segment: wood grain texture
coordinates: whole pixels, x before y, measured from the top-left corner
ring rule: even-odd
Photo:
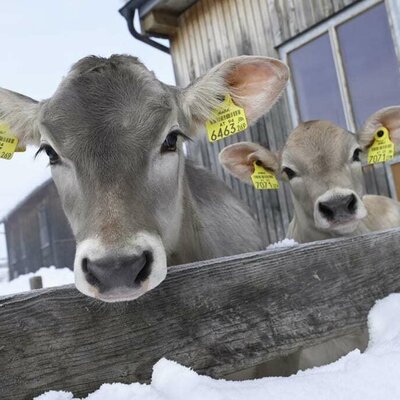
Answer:
[[[0,298],[0,398],[9,400],[29,399],[46,390],[55,389],[72,391],[77,396],[84,396],[106,382],[144,382],[149,380],[153,364],[163,356],[192,367],[198,372],[220,377],[317,343],[348,333],[365,324],[368,311],[375,301],[391,293],[400,291],[400,229],[378,233],[337,240],[318,242],[286,249],[247,254],[170,268],[167,279],[159,287],[134,302],[116,305],[100,303],[81,295],[71,286],[54,289],[46,289]]]

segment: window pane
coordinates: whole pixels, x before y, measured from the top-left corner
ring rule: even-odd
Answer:
[[[328,34],[324,34],[290,53],[288,58],[295,89],[300,120],[303,121],[317,119],[325,119],[334,122],[343,127],[346,127],[345,119],[338,82],[330,42]]]
[[[356,124],[359,128],[370,114],[383,107],[400,103],[400,73],[388,22],[388,17],[383,2],[349,21],[344,23],[337,28],[338,38],[353,109]]]

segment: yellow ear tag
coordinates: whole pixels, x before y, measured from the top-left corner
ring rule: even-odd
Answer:
[[[253,163],[254,168],[254,172],[251,176],[252,181],[255,188],[260,190],[277,189],[279,188],[279,183],[275,175],[264,168],[258,160]]]
[[[391,140],[389,130],[384,127],[380,127],[374,134],[374,141],[368,151],[368,164],[372,164],[384,162],[391,160],[394,156],[394,144]]]
[[[247,127],[247,121],[244,109],[234,104],[233,100],[229,94],[227,94],[223,102],[218,107],[213,110],[211,118],[205,123],[209,141],[214,142],[238,133],[246,129]]]
[[[0,124],[0,158],[7,159],[5,160],[10,160],[13,156],[15,151],[22,151],[22,147],[21,150],[17,149],[18,142],[18,138],[15,136],[11,135],[9,127],[5,124]]]

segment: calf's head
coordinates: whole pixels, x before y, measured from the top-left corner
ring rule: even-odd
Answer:
[[[177,249],[183,215],[184,189],[184,158],[181,141],[192,137],[209,116],[212,109],[229,93],[237,104],[243,107],[250,123],[266,113],[285,87],[288,77],[287,67],[280,61],[263,57],[240,57],[224,62],[186,88],[181,89],[163,84],[133,56],[113,56],[108,59],[89,56],[76,63],[50,99],[39,102],[8,90],[0,89],[0,120],[9,124],[12,132],[20,139],[21,144],[34,144],[48,156],[52,174],[77,242],[77,250],[74,264],[76,287],[85,294],[106,301],[118,301],[134,299],[158,285],[166,276],[167,258]]]
[[[392,139],[396,144],[400,144],[400,107],[393,107],[379,111],[373,115],[357,135],[352,134],[328,121],[311,121],[300,124],[289,136],[283,150],[274,152],[254,143],[243,142],[226,147],[220,154],[220,160],[223,166],[236,177],[249,183],[253,168],[253,162],[259,160],[266,169],[270,170],[281,179],[289,182],[292,192],[296,216],[300,224],[308,221],[318,230],[331,232],[341,235],[349,234],[355,230],[362,219],[366,217],[367,211],[362,200],[364,193],[361,159],[373,141],[375,131],[384,125],[390,130]]]

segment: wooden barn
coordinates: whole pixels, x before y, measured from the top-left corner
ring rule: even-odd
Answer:
[[[287,92],[266,116],[257,125],[238,135],[210,144],[206,138],[188,144],[188,156],[211,170],[229,185],[252,209],[259,220],[271,243],[283,239],[292,214],[292,207],[289,189],[283,184],[279,190],[257,191],[225,173],[219,164],[217,158],[219,151],[230,143],[246,140],[258,142],[272,149],[281,148],[293,126],[300,121],[315,119],[329,119],[354,132],[371,113],[382,107],[400,103],[400,3],[396,0],[312,0],[306,1],[284,0],[130,0],[120,11],[127,20],[129,29],[136,38],[171,54],[178,86],[184,86],[224,59],[241,54],[255,54],[281,58],[289,64],[292,76]],[[71,266],[75,249],[73,238],[60,204],[54,185],[49,181],[35,191],[7,216],[5,222],[11,277],[49,265]],[[367,192],[400,198],[400,156],[387,164],[364,167]],[[132,20],[139,13],[142,32],[137,32]],[[169,47],[154,41],[151,36],[169,39]]]
[[[52,180],[48,180],[32,192],[5,217],[4,222],[7,246],[10,280],[22,274],[36,271],[42,267],[54,265],[59,268],[66,267],[72,268],[75,251],[75,241],[60,202],[59,196]]]
[[[230,186],[243,199],[250,205],[267,233],[269,242],[274,242],[283,238],[291,216],[291,200],[288,188],[283,185],[278,191],[257,191],[240,183],[223,171],[217,160],[218,153],[223,147],[234,142],[247,140],[258,142],[272,149],[281,149],[289,132],[300,121],[315,119],[328,119],[354,132],[372,112],[389,105],[400,104],[400,3],[396,0],[222,0],[132,0],[120,11],[127,20],[130,31],[138,39],[171,53],[177,84],[184,86],[222,60],[237,55],[262,55],[281,58],[289,64],[292,75],[287,93],[264,119],[244,133],[210,144],[205,138],[188,146],[189,157],[209,168]],[[368,192],[400,198],[400,157],[385,165],[364,166],[366,184]],[[169,38],[170,47],[156,45],[150,36]],[[135,13],[139,13],[142,32],[137,32],[132,22]]]

